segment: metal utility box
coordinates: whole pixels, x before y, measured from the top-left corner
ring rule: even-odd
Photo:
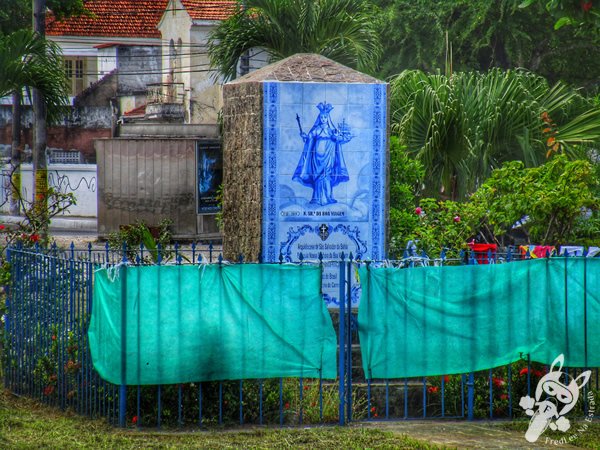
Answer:
[[[206,240],[217,240],[222,238],[217,225],[216,215],[219,210],[217,194],[222,178],[222,155],[220,141],[212,139],[171,138],[167,139],[117,139],[95,140],[97,159],[98,191],[98,236],[105,239],[109,233],[118,231],[120,227],[141,221],[150,226],[156,226],[164,219],[172,220],[172,232],[175,239]]]

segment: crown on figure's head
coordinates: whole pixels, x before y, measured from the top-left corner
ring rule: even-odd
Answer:
[[[317,105],[317,107],[321,113],[329,113],[333,108],[333,106],[331,104],[323,102],[322,102]]]

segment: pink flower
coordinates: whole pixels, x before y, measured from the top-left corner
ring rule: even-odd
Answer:
[[[458,215],[453,218],[453,219],[455,223],[459,223],[461,220],[460,215],[459,217]]]
[[[421,214],[422,216],[423,211],[421,207],[416,207],[415,210],[415,214],[420,216]]]

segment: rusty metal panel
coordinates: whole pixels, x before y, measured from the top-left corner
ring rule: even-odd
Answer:
[[[197,230],[195,158],[195,139],[108,139],[96,141],[98,169],[98,225],[99,235],[106,237],[110,232],[118,231],[120,226],[142,221],[151,226],[156,226],[163,219],[168,218],[173,221],[172,230],[174,236],[184,238],[203,237]]]

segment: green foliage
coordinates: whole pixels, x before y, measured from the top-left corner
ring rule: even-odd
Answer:
[[[364,0],[246,0],[239,8],[236,13],[220,23],[210,37],[208,50],[212,66],[228,79],[234,78],[239,58],[247,51],[253,48],[260,48],[267,52],[272,62],[299,53],[317,53],[362,71],[373,72],[381,54],[381,45],[376,20],[376,8],[370,3]]]
[[[598,34],[600,30],[600,14],[598,11],[598,7],[593,5],[593,1],[589,0],[523,0],[518,7],[523,8],[537,7],[544,5],[546,9],[555,21],[554,25],[554,29],[559,30],[566,26],[572,27],[582,35]]]
[[[495,418],[504,418],[509,416],[509,401],[511,401],[513,414],[517,417],[527,417],[519,405],[520,398],[527,395],[527,381],[529,373],[530,387],[533,392],[537,383],[547,370],[542,364],[531,362],[529,368],[526,360],[520,360],[507,366],[496,368],[491,371],[491,380],[489,370],[475,373],[474,384],[474,417],[480,419],[490,418],[490,411],[489,398],[491,381],[492,393],[492,411]],[[441,415],[442,380],[444,384],[444,394],[446,399],[445,414],[459,416],[463,414],[461,403],[456,401],[464,394],[466,399],[467,392],[466,383],[462,384],[461,375],[449,375],[428,379],[430,386],[428,390],[428,411],[435,415]],[[511,394],[509,400],[509,381],[510,379]]]
[[[15,92],[19,93],[25,88],[38,88],[42,94],[47,107],[49,121],[56,121],[63,115],[64,109],[68,104],[68,87],[65,75],[61,53],[58,45],[40,37],[30,30],[20,30],[5,36],[0,36],[0,98]]]
[[[598,167],[585,160],[570,160],[564,155],[557,155],[545,164],[535,168],[526,168],[521,161],[512,161],[493,171],[490,177],[466,202],[442,201],[431,198],[422,198],[417,209],[408,204],[401,212],[408,217],[412,214],[413,218],[406,222],[404,228],[397,227],[392,234],[390,252],[399,257],[409,241],[416,242],[419,249],[434,257],[438,256],[443,249],[448,249],[448,257],[456,257],[461,249],[466,249],[466,243],[472,239],[483,242],[505,244],[505,238],[513,232],[515,224],[520,223],[519,229],[525,236],[528,243],[552,245],[574,244],[579,245],[598,245],[600,237],[600,180],[597,175]]]
[[[476,206],[470,203],[462,203],[451,201],[439,201],[433,198],[424,198],[419,202],[419,207],[405,213],[412,213],[417,219],[417,225],[411,230],[407,230],[406,234],[394,235],[391,242],[391,251],[398,256],[402,256],[402,252],[409,241],[415,243],[420,251],[424,251],[431,257],[438,257],[444,249],[447,257],[457,257],[461,249],[466,249],[468,240],[473,237],[477,229],[478,217]]]
[[[407,153],[405,147],[401,146],[397,137],[393,136],[390,139],[390,172],[389,176],[390,204],[390,230],[391,236],[406,236],[415,228],[418,222],[418,217],[414,213],[414,209],[416,205],[416,197],[420,190],[420,186],[424,177],[424,170],[422,164],[417,160],[410,157]]]
[[[372,0],[384,10],[382,32],[383,51],[381,76],[386,77],[397,74],[406,69],[419,69],[432,72],[440,69],[448,74],[454,71],[484,71],[494,67],[507,69],[520,67],[533,71],[555,82],[561,80],[579,86],[592,86],[598,83],[596,75],[600,70],[600,51],[598,34],[580,33],[576,27],[564,27],[556,32],[553,27],[555,20],[545,9],[546,0],[537,0],[529,8],[518,8],[520,0],[497,1],[481,0]],[[581,10],[580,0],[571,0],[572,4]],[[591,17],[594,10],[586,14]]]
[[[134,261],[139,253],[141,245],[152,262],[157,263],[159,255],[159,246],[161,247],[160,256],[162,260],[167,260],[172,256],[172,252],[167,248],[172,240],[172,235],[169,228],[173,221],[169,219],[164,219],[155,227],[150,227],[141,220],[131,225],[122,226],[118,232],[110,233],[108,239],[109,246],[115,251],[120,252],[124,243],[127,248],[127,256],[129,260]]]
[[[15,31],[23,29],[31,28],[32,22],[32,0],[0,0],[0,35],[9,34]],[[85,9],[84,0],[47,0],[47,6],[58,20],[67,17],[81,15],[90,13]]]
[[[525,168],[522,162],[516,161],[508,163],[496,171],[473,196],[471,200],[474,204],[479,204],[486,214],[482,219],[491,233],[497,237],[510,231],[512,225],[521,219],[527,217],[521,227],[532,243],[552,245],[586,243],[585,236],[590,234],[589,227],[598,227],[597,218],[589,219],[583,215],[586,210],[597,211],[600,206],[600,200],[597,195],[598,182],[591,163],[584,160],[569,161],[564,155],[558,155],[545,164],[537,168]]]
[[[409,152],[422,162],[426,172],[425,187],[429,195],[441,195],[454,199],[463,199],[476,190],[494,169],[506,161],[521,160],[528,166],[536,166],[544,161],[549,151],[564,151],[575,157],[581,153],[581,148],[600,142],[600,109],[561,82],[551,87],[544,78],[524,71],[504,71],[496,69],[485,73],[456,73],[450,76],[425,74],[419,71],[406,71],[391,80],[391,117],[392,129]],[[549,120],[555,128],[549,128]]]

